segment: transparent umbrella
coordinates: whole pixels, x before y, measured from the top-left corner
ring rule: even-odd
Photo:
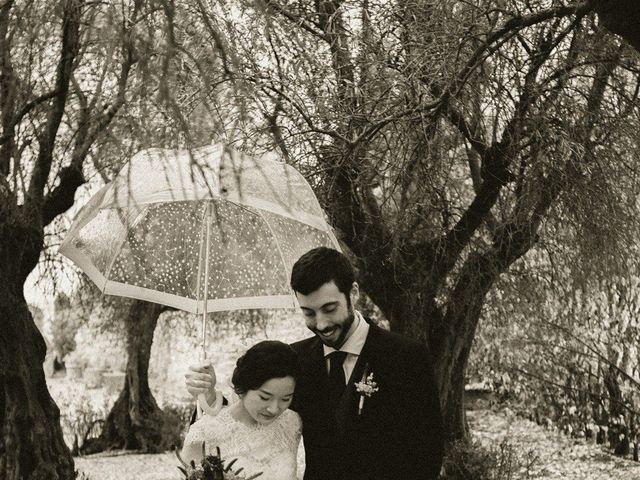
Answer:
[[[69,258],[89,276],[104,293],[135,298],[158,303],[202,315],[202,346],[204,354],[207,312],[257,308],[292,308],[297,304],[289,285],[291,267],[301,254],[317,246],[339,247],[308,182],[292,167],[280,162],[248,156],[220,144],[192,150],[145,149],[133,157],[111,182],[94,195],[78,214],[60,248],[60,252]]]

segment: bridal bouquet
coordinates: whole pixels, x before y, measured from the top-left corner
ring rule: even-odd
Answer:
[[[182,465],[177,467],[184,475],[184,480],[252,480],[263,474],[261,472],[248,477],[241,475],[242,467],[233,472],[232,468],[237,459],[232,460],[225,468],[225,460],[222,459],[220,450],[217,446],[217,455],[206,455],[204,441],[202,447],[202,459],[199,465],[192,461],[188,463],[184,462],[176,449],[176,455]]]

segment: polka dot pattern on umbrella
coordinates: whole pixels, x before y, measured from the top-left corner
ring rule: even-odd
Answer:
[[[137,153],[111,183],[100,190],[80,212],[59,250],[84,270],[104,292],[156,302],[193,312],[202,312],[206,284],[208,311],[248,308],[291,308],[295,303],[288,281],[292,265],[304,252],[321,245],[334,247],[336,242],[310,187],[296,170],[282,163],[251,157],[218,145],[187,151],[152,149]],[[206,247],[208,243],[208,262],[205,267]]]

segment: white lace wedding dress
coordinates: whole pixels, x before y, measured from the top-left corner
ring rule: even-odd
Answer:
[[[227,407],[222,409],[217,416],[204,416],[191,426],[184,442],[183,454],[190,458],[201,458],[202,442],[205,442],[206,454],[216,454],[216,446],[220,448],[222,457],[227,463],[236,458],[238,459],[232,468],[235,470],[240,467],[244,469],[242,473],[249,476],[260,472],[264,473],[256,480],[297,480],[297,454],[301,436],[301,421],[298,414],[290,410],[285,411],[269,425],[258,424],[249,426],[234,419],[231,415],[231,408]]]

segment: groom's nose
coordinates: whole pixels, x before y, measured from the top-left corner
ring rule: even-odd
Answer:
[[[316,317],[315,328],[316,330],[323,331],[328,327],[330,326],[330,322],[329,318],[325,317],[325,315],[321,313],[318,313]]]

